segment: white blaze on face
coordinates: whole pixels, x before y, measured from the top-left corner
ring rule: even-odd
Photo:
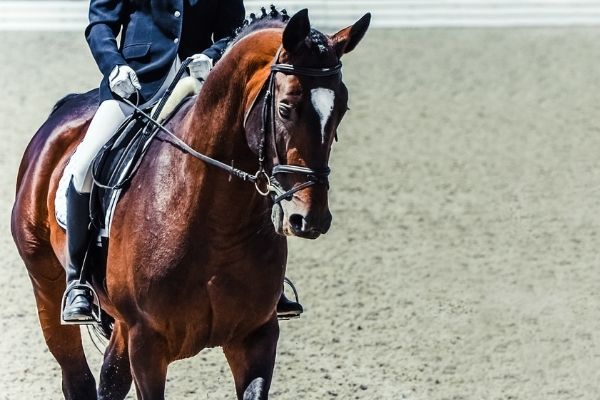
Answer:
[[[331,116],[334,106],[335,94],[333,90],[324,88],[317,88],[311,90],[311,102],[320,118],[321,126],[322,143],[326,142],[325,141],[325,129],[328,121]]]

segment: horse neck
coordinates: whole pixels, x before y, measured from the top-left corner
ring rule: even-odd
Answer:
[[[257,168],[257,155],[250,150],[243,125],[245,113],[260,91],[269,74],[271,64],[281,42],[281,29],[267,29],[244,38],[230,49],[212,71],[187,118],[186,125],[186,141],[203,153],[226,162],[234,159],[238,166],[246,165],[251,168]]]
[[[215,78],[205,84],[200,95],[191,109],[184,123],[185,128],[182,139],[188,143],[191,147],[208,156],[227,162],[233,160],[244,163],[253,157],[245,141],[242,122],[243,115],[241,95],[243,87],[237,79],[219,79],[218,84],[213,83]]]
[[[265,67],[261,64],[232,53],[222,59],[204,85],[201,93],[183,121],[180,137],[193,148],[208,156],[226,163],[233,163],[236,168],[252,173],[258,169],[258,157],[249,148],[245,134],[243,123],[248,94],[254,86],[258,76],[263,76]],[[240,221],[244,221],[250,226],[264,222],[265,216],[268,220],[268,202],[256,193],[252,184],[233,178],[229,179],[222,171],[202,163],[188,155],[184,161],[184,171],[191,176],[201,176],[196,189],[199,196],[212,191],[207,197],[216,199],[211,206],[211,215],[222,221],[228,219],[235,220],[236,229],[240,228]],[[205,168],[205,173],[198,173],[198,167]],[[264,64],[268,67],[271,57]]]

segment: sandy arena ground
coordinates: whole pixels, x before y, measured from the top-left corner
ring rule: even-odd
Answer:
[[[272,395],[274,399],[352,399],[471,400],[598,399],[600,392],[600,257],[600,29],[516,29],[510,30],[450,30],[372,31],[358,50],[345,59],[345,79],[350,89],[352,110],[344,122],[334,151],[331,202],[335,222],[330,234],[315,242],[292,240],[288,275],[298,284],[307,313],[301,320],[283,323]],[[25,146],[56,100],[67,92],[87,90],[100,78],[81,34],[1,33],[0,47],[0,250],[2,257],[0,280],[0,399],[60,399],[60,371],[45,346],[38,324],[30,283],[8,232],[16,171]],[[233,399],[233,383],[222,354],[217,348],[171,366],[167,394],[170,399]],[[92,369],[99,370],[101,357],[87,340]]]

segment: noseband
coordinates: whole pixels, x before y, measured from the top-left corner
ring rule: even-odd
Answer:
[[[283,200],[290,200],[295,193],[306,188],[319,184],[328,185],[328,177],[331,171],[329,167],[319,168],[312,168],[295,165],[281,164],[276,142],[275,95],[275,74],[280,73],[288,75],[315,77],[323,77],[336,76],[341,73],[342,64],[340,63],[333,67],[321,68],[301,67],[288,64],[279,63],[280,48],[271,67],[269,77],[265,84],[267,88],[264,98],[262,113],[261,137],[258,149],[259,163],[259,170],[256,174],[255,186],[258,192],[265,196],[271,194],[276,205]],[[305,175],[306,181],[286,191],[276,177],[282,174],[296,174]],[[272,147],[274,154],[274,165],[270,177],[266,172],[264,167],[265,153],[265,144],[267,140],[268,130],[266,126],[270,127]]]

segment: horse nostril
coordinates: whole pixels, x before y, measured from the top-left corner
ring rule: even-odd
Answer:
[[[292,227],[295,231],[302,231],[304,218],[302,215],[298,214],[294,214],[289,217],[289,222]]]

